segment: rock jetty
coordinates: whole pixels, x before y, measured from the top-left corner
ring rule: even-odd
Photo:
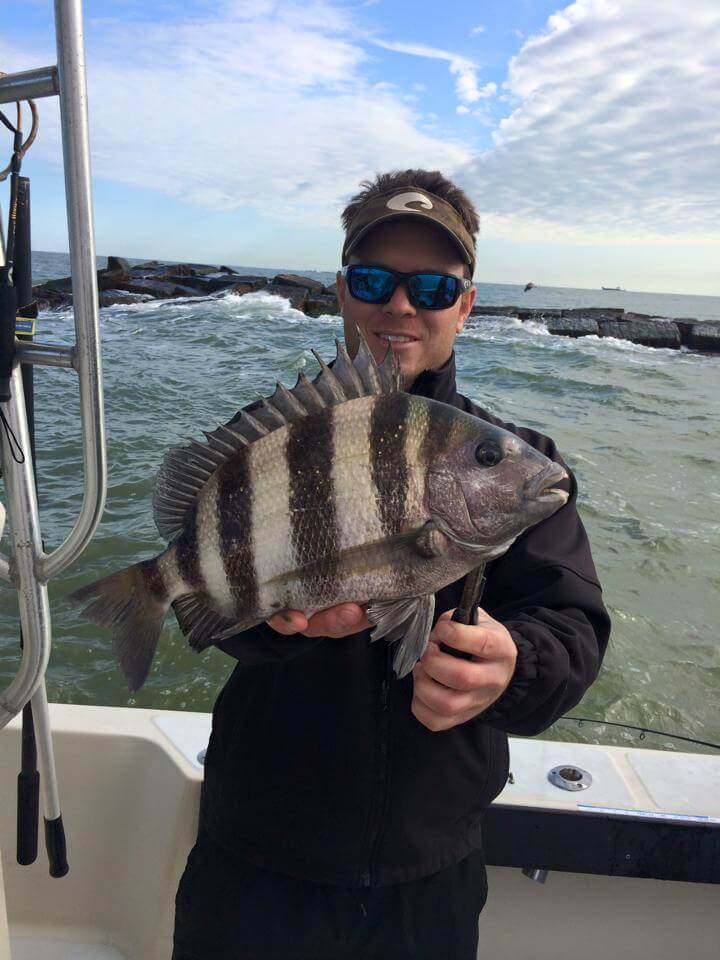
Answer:
[[[471,314],[471,322],[476,323],[499,316],[515,317],[521,320],[543,323],[551,334],[576,338],[584,336],[613,337],[648,347],[678,349],[683,346],[695,351],[720,353],[720,321],[702,321],[692,318],[669,318],[626,312],[621,308],[526,309],[513,306],[491,306],[475,305]]]
[[[189,263],[166,264],[155,260],[132,266],[123,258],[110,256],[106,267],[97,272],[100,307],[151,300],[209,296],[225,291],[239,296],[260,290],[287,299],[293,307],[312,317],[340,314],[336,285],[325,286],[321,281],[294,274],[278,274],[274,277],[239,274],[230,267]],[[469,322],[476,324],[498,316],[516,317],[521,320],[544,323],[551,334],[572,337],[588,336],[613,337],[650,347],[678,349],[683,346],[696,351],[720,353],[720,321],[701,321],[691,318],[666,318],[627,312],[620,308],[528,309],[515,306],[475,305]],[[40,310],[66,307],[72,304],[71,278],[60,278],[35,286],[32,291]]]

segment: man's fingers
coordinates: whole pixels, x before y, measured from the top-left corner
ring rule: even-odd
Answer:
[[[482,684],[486,676],[487,665],[479,662],[469,662],[458,658],[443,651],[435,644],[431,642],[421,664],[424,675],[428,677],[445,687],[457,691],[472,691]]]
[[[503,647],[501,634],[505,633],[505,628],[486,614],[482,609],[478,607],[479,613],[478,625],[467,625],[458,623],[449,619],[454,611],[449,611],[440,617],[429,638],[436,643],[441,643],[454,649],[484,660],[493,660],[498,656]]]
[[[276,614],[267,621],[268,625],[273,629],[282,634],[289,635],[300,632],[305,632],[308,625],[308,620],[302,612],[293,610],[289,610]]]
[[[358,632],[370,626],[364,611],[359,605],[351,603],[344,603],[315,614],[309,619],[306,635],[311,636],[326,636],[338,638]]]
[[[289,610],[275,615],[266,622],[278,632],[287,635],[299,632],[309,637],[327,636],[337,638],[352,634],[371,627],[361,606],[351,603],[344,603],[315,614],[308,619],[301,611]]]

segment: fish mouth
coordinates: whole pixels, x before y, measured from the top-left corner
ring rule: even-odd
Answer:
[[[568,477],[567,471],[559,464],[552,462],[524,484],[523,493],[525,498],[539,503],[561,505],[568,501],[569,493],[554,486]]]

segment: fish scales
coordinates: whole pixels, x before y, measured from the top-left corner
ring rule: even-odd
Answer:
[[[410,397],[405,394],[391,394],[378,397],[373,405],[371,435],[371,466],[377,501],[381,514],[384,534],[388,537],[393,536],[401,531],[405,517],[409,477],[405,451]]]
[[[287,454],[290,483],[289,503],[294,566],[299,572],[292,595],[301,605],[310,603],[324,588],[331,593],[336,569],[338,532],[332,469],[335,431],[334,408],[330,407],[312,416],[298,421],[289,428]],[[319,561],[325,561],[321,573],[313,566]]]
[[[226,572],[219,512],[221,508],[218,496],[218,491],[224,472],[219,470],[213,474],[203,490],[203,494],[198,500],[196,523],[196,539],[198,562],[205,585],[205,591],[211,604],[225,616],[232,616],[235,606],[233,592]]]
[[[366,603],[374,640],[383,637],[396,645],[393,664],[399,678],[407,674],[424,650],[433,620],[434,594],[479,564],[502,554],[527,527],[553,513],[568,497],[551,485],[566,478],[564,470],[512,434],[443,403],[399,392],[400,370],[391,350],[379,367],[362,337],[353,361],[341,345],[331,371],[325,364],[315,384],[300,376],[292,391],[279,385],[271,397],[206,436],[207,441],[169,451],[158,476],[153,500],[157,526],[171,544],[163,553],[77,590],[72,597],[87,617],[113,630],[113,646],[131,690],[140,687],[146,678],[169,604],[194,650],[200,650],[289,608],[311,614],[343,601]]]
[[[251,514],[244,522],[244,529],[239,526],[235,549],[238,554],[243,553],[246,565],[252,565],[257,588],[256,610],[238,610],[239,615],[250,615],[254,612],[273,611],[280,608],[282,600],[268,584],[275,577],[294,567],[294,556],[290,510],[290,467],[288,461],[289,436],[287,428],[271,433],[260,442],[255,443],[245,451],[250,463],[250,470],[247,480]],[[233,576],[241,583],[241,573],[233,570]],[[251,529],[251,537],[247,537],[247,530]]]
[[[336,507],[337,537],[337,548],[340,553],[361,543],[372,542],[381,539],[383,535],[383,525],[372,471],[370,430],[372,421],[373,402],[360,403],[356,401],[334,409],[334,444],[335,454],[332,465],[333,484]]]
[[[205,585],[199,561],[196,538],[198,505],[196,501],[189,510],[186,516],[186,525],[183,534],[176,543],[176,550],[178,570],[183,582],[193,591],[199,591],[204,589]]]
[[[217,471],[216,511],[219,534],[218,543],[226,578],[232,597],[235,612],[242,610],[247,617],[257,611],[261,606],[259,595],[259,577],[257,569],[257,555],[254,548],[255,532],[253,519],[254,503],[253,467],[250,447],[240,451]]]

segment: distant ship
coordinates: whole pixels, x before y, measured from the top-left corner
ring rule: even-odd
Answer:
[[[525,285],[523,293],[531,289],[535,288],[536,285],[532,282],[529,282]]]
[[[605,286],[601,287],[602,290],[611,291],[623,291],[623,288],[619,287],[606,287]]]

